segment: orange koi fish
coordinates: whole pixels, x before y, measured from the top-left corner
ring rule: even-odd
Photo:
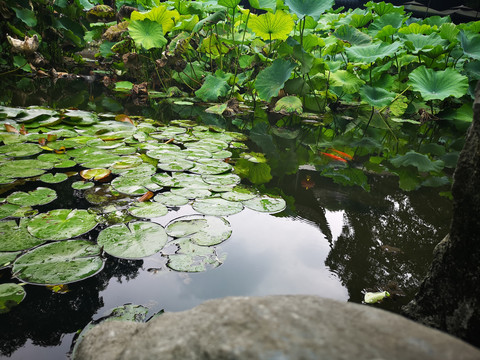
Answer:
[[[329,153],[322,152],[319,154],[324,155],[331,158],[332,159],[339,161],[347,163],[346,162],[348,161],[343,158]]]
[[[348,158],[350,160],[354,159],[353,158],[352,156],[344,152],[331,148],[328,150],[330,150],[337,153],[338,154],[342,155],[344,158]]]

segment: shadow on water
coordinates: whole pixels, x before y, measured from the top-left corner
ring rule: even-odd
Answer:
[[[42,286],[26,285],[27,296],[23,302],[8,313],[0,315],[0,354],[11,359],[65,359],[74,334],[92,320],[103,316],[114,307],[129,303],[145,305],[154,313],[160,310],[179,311],[191,308],[209,299],[227,296],[258,296],[274,294],[313,294],[343,301],[362,302],[365,291],[389,290],[393,297],[376,306],[396,312],[413,296],[431,261],[433,248],[448,231],[451,212],[451,201],[438,195],[438,189],[423,188],[419,191],[405,192],[398,189],[397,179],[389,176],[369,176],[371,191],[367,192],[360,188],[337,185],[311,168],[296,170],[305,150],[295,148],[284,136],[276,137],[262,130],[264,123],[240,123],[251,130],[252,145],[268,155],[272,165],[273,184],[287,199],[287,211],[273,215],[260,214],[247,209],[228,218],[233,230],[232,237],[217,247],[227,257],[221,266],[201,273],[181,273],[167,269],[165,258],[158,254],[138,261],[121,260],[108,256],[104,269],[94,277],[69,285],[70,292],[58,295]],[[109,96],[101,84],[59,79],[55,84],[46,79],[39,81],[22,80],[20,88],[6,86],[0,96],[0,101],[10,106],[47,105],[54,108],[73,107],[100,112],[120,112],[149,117],[159,121],[193,118],[205,124],[229,127],[236,131],[235,121],[204,113],[202,107],[169,105],[136,106],[127,98],[122,101]],[[51,208],[89,207],[82,197],[70,197],[70,179],[64,189],[55,187],[60,196]],[[185,205],[154,221],[164,226],[174,218],[195,213],[190,205]],[[1,270],[0,282],[8,282],[11,276],[10,270]],[[22,187],[22,191],[34,189],[37,184],[31,182]]]

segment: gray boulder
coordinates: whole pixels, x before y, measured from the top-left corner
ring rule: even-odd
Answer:
[[[388,312],[371,307],[350,303],[343,303],[314,296],[291,296],[246,297],[232,297],[208,301],[188,311],[164,314],[146,323],[139,323],[115,321],[102,323],[91,330],[79,345],[76,360],[117,359],[134,360],[139,359],[178,360],[203,359],[214,360],[255,359],[270,360],[329,359],[407,360],[480,359],[480,351],[456,338]]]

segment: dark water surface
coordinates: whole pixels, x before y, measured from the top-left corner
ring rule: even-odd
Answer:
[[[304,167],[296,174],[273,179],[273,183],[294,199],[294,209],[274,215],[263,214],[246,209],[238,214],[226,217],[233,229],[232,237],[217,247],[219,254],[227,254],[222,266],[200,273],[180,273],[167,269],[164,258],[158,254],[142,260],[129,261],[109,257],[104,270],[92,278],[69,285],[70,293],[55,294],[41,286],[26,285],[27,296],[23,302],[9,313],[0,315],[0,357],[12,359],[66,359],[75,333],[93,319],[97,319],[108,314],[110,309],[128,303],[145,305],[154,313],[161,310],[178,311],[189,309],[209,299],[230,296],[258,296],[276,294],[313,294],[338,300],[361,303],[366,291],[389,290],[393,297],[375,306],[396,312],[412,298],[432,259],[432,250],[448,231],[451,217],[451,202],[438,194],[438,189],[423,188],[409,193],[398,190],[397,179],[390,177],[372,176],[369,180],[372,190],[368,193],[358,187],[344,187],[324,178],[320,178],[313,168]],[[84,81],[33,88],[26,96],[5,92],[12,106],[47,105],[59,108],[72,106],[99,111],[138,112],[159,118],[181,118],[186,115],[171,108],[152,114],[150,109],[127,104],[127,108],[103,94],[102,89],[86,86]],[[164,225],[176,217],[196,213],[189,204],[152,221]],[[316,184],[311,188],[305,190],[301,182],[309,176]],[[8,282],[10,274],[4,274],[0,282]],[[76,199],[63,199],[66,204]]]

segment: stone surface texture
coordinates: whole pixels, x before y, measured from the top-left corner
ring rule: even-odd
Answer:
[[[91,330],[80,344],[75,360],[110,360],[114,359],[137,360],[143,359],[180,360],[200,359],[211,360],[257,359],[266,360],[338,359],[373,360],[405,360],[480,359],[480,350],[444,333],[434,330],[397,315],[365,305],[339,302],[314,296],[300,295],[259,297],[232,297],[208,301],[188,311],[163,314],[146,323],[139,323],[115,321],[102,323]]]
[[[405,315],[426,325],[440,329],[465,340],[474,345],[480,347],[480,81],[476,89],[476,96],[473,107],[474,113],[473,121],[467,133],[464,147],[460,154],[458,163],[454,173],[454,181],[452,186],[453,204],[453,216],[450,232],[435,248],[434,257],[431,267],[414,300],[403,309]]]

